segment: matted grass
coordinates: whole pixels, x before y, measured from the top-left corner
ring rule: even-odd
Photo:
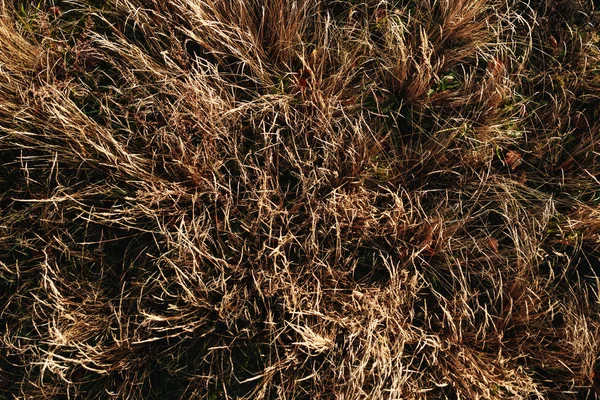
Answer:
[[[258,0],[211,0],[7,1],[0,1],[0,399],[542,399],[597,398],[600,391],[600,263],[600,18],[591,1],[443,0],[390,1]]]

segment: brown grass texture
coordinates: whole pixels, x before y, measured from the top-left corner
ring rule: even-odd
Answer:
[[[600,394],[600,14],[593,1],[575,0],[262,0],[0,0],[0,399],[595,399]]]

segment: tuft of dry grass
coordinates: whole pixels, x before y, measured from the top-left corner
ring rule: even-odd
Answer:
[[[441,399],[563,399],[600,397],[600,122],[600,13],[591,1],[453,0],[267,0],[42,0],[36,2],[0,1],[0,399]]]

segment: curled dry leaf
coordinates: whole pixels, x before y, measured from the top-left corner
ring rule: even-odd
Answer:
[[[522,162],[522,154],[516,151],[508,151],[506,154],[505,159],[506,163],[511,170],[515,170]]]
[[[304,91],[306,88],[308,84],[308,80],[311,76],[312,74],[309,68],[302,68],[298,70],[297,75],[297,81],[298,87],[300,91]]]

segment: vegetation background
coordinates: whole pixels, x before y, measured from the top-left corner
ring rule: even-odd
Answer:
[[[548,399],[597,398],[600,391],[599,237],[600,231],[600,18],[593,1],[575,0],[331,0],[70,0],[0,1],[0,399]]]

